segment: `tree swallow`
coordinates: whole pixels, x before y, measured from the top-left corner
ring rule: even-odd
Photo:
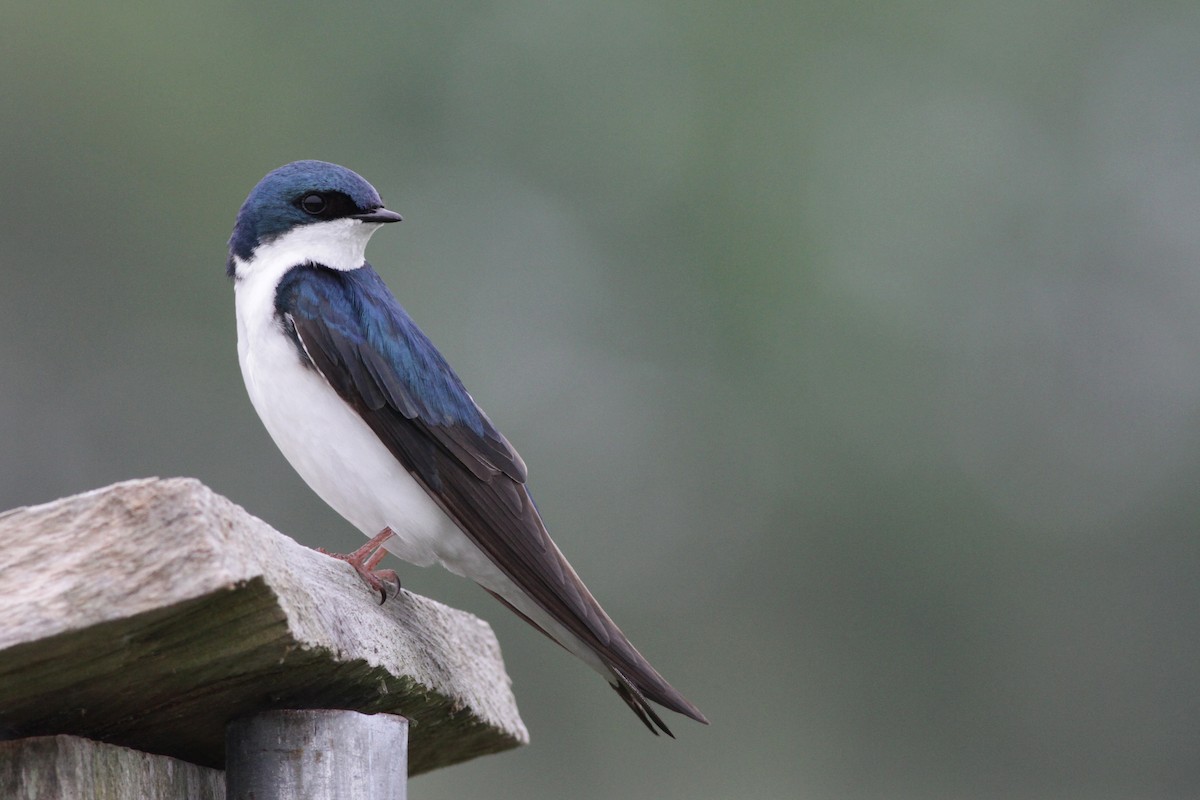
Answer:
[[[377,190],[351,169],[309,159],[288,164],[266,175],[241,206],[229,244],[227,271],[235,286],[239,362],[251,402],[280,450],[308,485],[341,516],[396,556],[421,567],[436,563],[479,584],[522,618],[600,673],[652,732],[671,733],[649,701],[706,724],[705,716],[657,673],[599,605],[549,535],[526,485],[527,465],[472,398],[444,358],[405,311],[363,256],[369,237],[384,224],[401,221],[400,215],[385,208]]]

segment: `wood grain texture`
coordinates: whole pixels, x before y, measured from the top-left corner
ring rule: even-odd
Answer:
[[[412,721],[408,767],[412,775],[528,742],[491,627],[471,615],[406,592],[379,607],[348,565],[303,547],[192,479],[146,479],[125,482],[47,504],[0,513],[0,738],[70,733],[219,768],[223,762],[223,728],[230,719],[266,708],[332,708],[401,714]]]
[[[62,800],[66,798],[103,798],[107,800],[222,800],[226,797],[224,776],[221,771],[199,766],[175,759],[71,736],[59,735],[0,742],[0,797],[27,800]]]

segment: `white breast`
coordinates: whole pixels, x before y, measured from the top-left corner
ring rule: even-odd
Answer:
[[[283,331],[275,315],[275,291],[284,274],[295,265],[311,260],[345,270],[363,265],[363,248],[370,231],[347,230],[319,231],[327,226],[379,227],[345,220],[302,227],[267,245],[260,246],[251,261],[234,260],[238,278],[235,285],[239,363],[251,402],[282,453],[311,488],[329,505],[369,537],[389,525],[398,534],[388,548],[406,561],[423,566],[440,561],[453,571],[475,578],[470,572],[493,567],[475,563],[480,557],[486,559],[385,447],[353,409],[343,402],[319,373],[303,365],[294,344]],[[340,240],[342,247],[329,247]]]

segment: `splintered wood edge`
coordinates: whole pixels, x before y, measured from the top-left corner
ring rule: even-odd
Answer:
[[[142,683],[156,705],[145,717],[187,738],[187,725],[162,719],[164,708],[202,710],[207,685],[236,686],[263,699],[258,707],[317,706],[322,701],[367,712],[388,711],[413,718],[410,766],[412,774],[528,742],[495,637],[486,622],[407,592],[380,607],[365,590],[349,566],[301,546],[193,479],[147,479],[127,482],[43,505],[0,514],[0,541],[4,542],[0,580],[0,617],[12,623],[0,630],[0,724],[21,728],[10,712],[23,701],[40,703],[39,712],[59,726],[37,732],[97,733],[72,715],[85,697],[97,710],[110,701],[91,684],[104,670],[149,668],[166,658],[184,659],[179,664],[158,664],[158,685]],[[126,717],[137,722],[137,682],[125,688]],[[212,742],[195,761],[214,764]],[[175,644],[168,654],[154,647],[168,641]],[[254,676],[255,669],[276,673],[272,679]],[[84,659],[72,658],[72,647],[83,648]],[[194,683],[173,683],[185,676]]]

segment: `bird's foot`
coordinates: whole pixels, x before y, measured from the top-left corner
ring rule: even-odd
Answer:
[[[332,553],[322,548],[317,548],[318,552],[346,562],[352,566],[363,581],[369,588],[380,593],[382,605],[390,595],[394,596],[399,593],[401,586],[398,574],[392,569],[377,570],[376,566],[385,556],[387,552],[384,546],[389,539],[395,535],[390,527],[385,527],[382,531],[357,550],[349,554]]]

